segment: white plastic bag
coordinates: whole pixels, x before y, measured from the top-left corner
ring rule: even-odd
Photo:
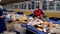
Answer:
[[[5,20],[7,21],[10,21],[11,20],[10,16],[12,15],[9,14],[5,16]]]
[[[38,24],[43,23],[43,21],[39,19],[35,19],[37,20],[31,20],[26,24],[29,25],[40,25]]]
[[[18,34],[16,32],[10,31],[12,32],[4,31],[3,34]]]
[[[21,27],[21,24],[14,24],[14,28],[16,32],[17,31],[21,33],[22,34],[26,32],[25,30],[27,29],[23,27]]]
[[[43,21],[39,19],[36,19],[33,23],[33,25],[40,25],[38,24],[43,23]]]
[[[16,18],[14,14],[11,15],[11,20],[14,21],[16,21]]]

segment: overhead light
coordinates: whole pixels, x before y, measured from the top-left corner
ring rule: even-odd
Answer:
[[[1,3],[1,0],[0,1]]]
[[[52,1],[54,0],[50,0],[48,1]]]

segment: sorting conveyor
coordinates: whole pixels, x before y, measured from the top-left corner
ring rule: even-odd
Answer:
[[[36,34],[47,34],[44,32],[42,32],[38,30],[34,27],[26,24],[22,24],[22,26],[31,31],[35,33]],[[52,22],[56,24],[60,24],[60,22],[55,21],[51,20],[47,20],[50,22]]]

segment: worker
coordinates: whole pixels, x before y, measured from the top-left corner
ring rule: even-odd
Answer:
[[[41,15],[45,16],[41,9],[39,9],[39,6],[37,10],[34,10],[34,13],[35,17],[40,17]]]
[[[0,33],[1,33],[6,30],[4,19],[4,16],[2,16],[3,12],[3,11],[0,7]]]

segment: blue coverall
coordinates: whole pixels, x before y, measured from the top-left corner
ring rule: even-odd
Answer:
[[[6,30],[4,19],[5,18],[0,18],[0,34],[1,33]],[[3,11],[0,7],[0,17],[2,16],[3,12]]]

